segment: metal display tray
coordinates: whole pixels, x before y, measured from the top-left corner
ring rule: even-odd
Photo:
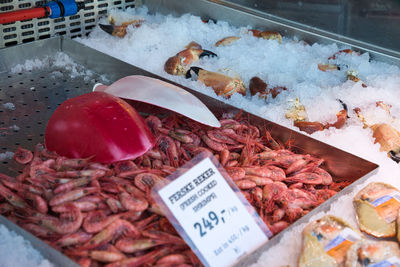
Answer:
[[[92,49],[70,39],[57,37],[0,50],[0,154],[9,151],[15,151],[19,146],[33,149],[36,144],[44,141],[44,133],[47,121],[59,104],[69,98],[89,92],[95,83],[102,80],[104,74],[111,82],[128,75],[144,75],[156,78],[178,85],[196,96],[204,103],[218,116],[225,112],[239,112],[237,108],[170,81]],[[328,210],[331,203],[344,194],[351,192],[356,185],[364,181],[377,170],[378,165],[289,129],[243,111],[244,116],[252,123],[270,131],[273,137],[285,142],[290,138],[294,140],[293,147],[297,148],[298,152],[311,154],[322,158],[326,161],[323,167],[332,174],[334,181],[349,180],[353,183],[273,238],[253,254],[245,258],[239,265],[245,266],[256,260],[261,253],[278,242],[284,233],[290,231],[294,226],[308,221],[315,213]],[[58,51],[66,54],[78,64],[94,72],[90,77],[80,76],[72,78],[68,72],[61,67],[46,67],[18,73],[11,73],[11,68],[17,64],[22,64],[29,59],[42,58],[55,56]],[[58,266],[74,266],[73,262],[41,241],[0,216],[0,223],[21,234],[33,244],[46,257]],[[3,160],[0,164],[0,172],[15,176],[22,168],[11,160]],[[139,111],[149,113],[168,112],[146,104],[133,102],[134,107]],[[13,103],[15,109],[6,108],[6,103]],[[49,74],[55,71],[63,75],[54,77]]]

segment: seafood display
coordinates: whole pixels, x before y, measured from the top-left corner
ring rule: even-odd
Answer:
[[[202,151],[211,151],[275,235],[312,209],[337,193],[347,182],[334,182],[330,174],[322,168],[324,161],[311,155],[298,154],[271,137],[269,133],[250,124],[246,119],[225,114],[220,121],[221,129],[210,128],[177,115],[170,115],[161,119],[152,115],[146,116],[145,121],[157,139],[155,147],[136,159],[107,164],[94,163],[87,159],[68,159],[49,151],[41,145],[37,145],[34,152],[21,148],[15,153],[15,160],[24,165],[22,173],[15,177],[0,174],[1,214],[43,240],[83,266],[88,266],[92,263],[105,264],[109,266],[125,266],[151,264],[159,266],[175,266],[181,264],[196,266],[201,264],[179,236],[152,199],[150,193],[152,185],[172,173],[180,166]]]
[[[181,51],[174,56],[169,58],[164,65],[164,69],[168,74],[184,76],[203,83],[207,86],[212,87],[216,94],[228,98],[233,94],[237,92],[243,95],[246,95],[246,88],[242,80],[238,77],[230,77],[221,73],[208,71],[198,67],[190,66],[201,58],[206,56],[211,57],[217,57],[217,55],[211,51],[202,49],[201,45],[200,45],[195,42],[191,42],[186,47],[186,49]]]
[[[337,120],[335,123],[323,123],[316,121],[308,121],[306,116],[305,107],[301,104],[295,104],[291,110],[285,114],[287,118],[293,119],[294,123],[293,125],[306,133],[311,134],[317,131],[322,131],[331,127],[338,129],[342,128],[347,121],[348,115],[347,105],[340,101],[344,108],[336,114]],[[349,70],[348,66],[341,64],[337,57],[342,54],[355,54],[360,55],[360,54],[350,49],[345,49],[337,52],[328,58],[328,63],[324,64],[318,64],[318,69],[323,72],[340,70],[342,69],[346,69],[346,79],[356,83],[361,81],[358,77],[358,72],[355,70]],[[256,76],[250,79],[249,88],[252,96],[257,94],[267,102],[268,96],[270,94],[274,100],[281,92],[288,89],[284,86],[276,86],[271,89],[267,89],[267,85],[263,80]],[[277,40],[282,44],[282,36],[276,32],[270,31],[248,30],[256,37],[272,40]],[[215,45],[217,46],[227,46],[240,39],[239,37],[229,36],[218,41]],[[294,116],[293,115],[300,106],[302,115]],[[363,83],[361,83],[363,87],[367,86]],[[299,102],[299,99],[294,100]]]
[[[394,237],[396,234],[396,221],[400,205],[400,191],[393,186],[383,183],[370,183],[355,196],[353,202],[355,208],[360,229],[365,232],[376,237]]]
[[[169,58],[165,64],[164,69],[168,74],[177,75],[183,75],[187,78],[201,81],[207,86],[212,87],[217,95],[229,98],[233,93],[237,92],[245,96],[247,91],[245,83],[237,76],[233,78],[220,73],[208,71],[198,67],[192,67],[188,68],[192,63],[198,61],[199,58],[205,56],[216,56],[214,53],[207,50],[202,50],[202,46],[192,41],[185,49],[174,56]],[[347,105],[338,99],[344,108],[336,114],[337,121],[333,123],[323,123],[316,121],[308,121],[307,116],[293,116],[294,111],[298,106],[302,107],[305,115],[305,107],[302,105],[294,105],[293,109],[286,114],[286,117],[294,120],[293,125],[306,133],[311,134],[317,131],[322,131],[331,127],[338,129],[342,128],[346,123],[348,116]],[[355,70],[349,70],[347,65],[341,64],[337,57],[342,54],[360,54],[350,49],[345,49],[337,52],[328,58],[328,63],[324,64],[318,64],[318,70],[325,72],[346,69],[346,79],[356,83],[361,81],[358,77],[358,72]],[[284,86],[278,86],[268,89],[266,83],[260,78],[254,75],[249,82],[249,89],[252,96],[258,94],[259,98],[263,98],[267,102],[269,94],[274,99],[283,91],[288,89]],[[282,37],[278,32],[270,31],[251,30],[247,31],[255,37],[270,40],[277,40],[281,45],[282,41]],[[228,36],[214,43],[216,47],[227,46],[240,39],[240,37],[232,36]],[[367,87],[363,82],[362,87]],[[296,99],[297,103],[300,100]]]
[[[345,70],[346,70],[345,75],[346,73],[346,79],[352,81],[356,83],[361,82],[361,86],[365,88],[368,86],[360,80],[359,76],[358,71],[353,69],[349,69],[349,67],[338,60],[338,56],[347,54],[351,55],[353,54],[359,56],[361,54],[350,49],[344,49],[337,52],[328,58],[329,63],[325,64],[320,63],[319,65],[318,63],[318,69],[324,72],[328,71]]]
[[[166,41],[168,47],[161,46],[159,39],[147,46],[142,46],[138,44],[143,40],[145,34],[141,31],[143,27],[137,28],[131,26],[131,30],[140,33],[141,41],[130,36],[126,37],[139,48],[144,48],[141,53],[146,53],[152,61],[159,60],[161,64],[144,64],[146,60],[133,60],[140,57],[132,57],[132,64],[142,67],[174,81],[198,90],[204,90],[204,86],[197,87],[190,81],[195,80],[213,89],[217,96],[229,98],[237,92],[243,96],[233,98],[243,100],[243,106],[238,106],[252,112],[252,101],[257,103],[253,105],[263,105],[255,100],[257,96],[266,100],[266,108],[259,108],[263,114],[257,114],[274,121],[281,119],[291,100],[298,98],[310,112],[306,120],[293,120],[289,118],[283,125],[289,125],[309,134],[330,129],[342,129],[355,124],[352,119],[349,124],[347,119],[351,117],[355,102],[343,92],[338,93],[334,91],[343,87],[366,88],[366,83],[371,83],[368,77],[374,68],[368,65],[372,60],[367,53],[362,54],[349,47],[331,47],[308,43],[302,40],[283,35],[272,28],[236,27],[224,27],[223,22],[214,20],[203,20],[199,19],[197,26],[198,32],[192,34],[192,29],[182,28],[182,36],[175,30],[172,36],[179,36],[176,41],[172,37]],[[315,106],[321,106],[306,96],[303,92],[308,91],[312,92],[309,97],[317,99],[326,88],[329,92],[331,102],[341,99],[351,110],[344,108],[335,111],[335,104],[330,103],[327,111],[315,112]],[[160,38],[164,40],[167,36],[162,33],[176,24],[169,19],[155,19],[150,15],[144,16],[146,31],[152,31],[158,27],[160,31]],[[264,111],[272,105],[273,109],[282,113],[277,115],[271,115]],[[327,115],[336,113],[336,121],[326,121]],[[126,42],[114,38],[112,45],[124,45]],[[192,17],[183,23],[196,23],[196,16]],[[101,46],[91,44],[90,40],[81,40],[97,49]],[[302,57],[306,54],[311,54],[305,63]],[[114,16],[124,17],[121,12],[114,12]],[[198,60],[205,56],[214,57],[213,59]],[[133,16],[143,15],[142,11],[137,11]],[[230,71],[236,75],[227,75],[225,70]],[[305,87],[303,83],[311,85],[310,90]],[[109,19],[109,23],[115,25],[115,20]],[[95,35],[92,41],[99,41]],[[245,67],[239,62],[247,62]],[[124,59],[125,50],[120,59]],[[125,17],[125,21],[129,21],[129,17]],[[322,78],[326,79],[327,83],[323,82]],[[185,82],[184,78],[191,78]],[[239,51],[239,46],[244,49]],[[165,54],[159,51],[164,50]],[[293,58],[298,54],[298,58]]]
[[[106,36],[113,39],[108,47],[124,47],[128,42],[133,48],[125,49],[119,54],[113,51],[112,55],[120,58],[163,77],[199,91],[215,96],[213,91],[184,78],[188,72],[193,80],[198,79],[198,74],[209,72],[218,73],[225,69],[229,69],[239,74],[244,85],[249,87],[249,92],[244,97],[240,94],[232,94],[231,98],[223,101],[290,128],[300,128],[319,139],[356,154],[380,165],[374,180],[395,179],[397,173],[393,172],[393,177],[386,178],[395,164],[380,154],[396,154],[390,150],[376,155],[377,147],[372,145],[373,141],[371,131],[361,129],[362,125],[355,118],[354,107],[363,107],[366,102],[372,103],[382,100],[393,105],[398,97],[397,89],[393,84],[398,81],[398,67],[381,62],[366,53],[361,54],[342,44],[308,44],[291,36],[282,36],[274,40],[266,40],[257,37],[258,33],[248,30],[253,26],[241,27],[233,27],[222,21],[203,23],[195,16],[187,15],[177,18],[170,16],[166,18],[159,15],[155,20],[151,14],[145,19],[149,22],[144,33],[144,27],[132,29],[139,37],[159,35],[158,39],[144,44],[145,38],[133,38],[122,40]],[[185,66],[179,75],[170,75],[162,66],[171,56],[176,55],[191,41],[195,41],[204,47],[216,53],[218,57],[197,60]],[[292,241],[291,233],[287,233],[282,242],[265,254],[274,254],[280,249],[287,249],[289,255],[296,255],[294,251],[299,251],[298,244]],[[348,214],[347,210],[352,204],[352,197],[332,204],[329,209],[336,215]],[[290,118],[285,116],[289,101],[297,98],[299,103],[296,117],[304,117],[296,123]],[[81,42],[107,53],[106,45],[97,45],[100,36],[98,32]],[[392,133],[392,137],[398,134],[387,127],[381,127],[380,139],[387,139],[386,133]],[[253,88],[250,82],[256,75],[260,80],[261,89]],[[257,201],[250,189],[244,189],[248,197],[253,203]],[[283,88],[274,98],[272,88],[276,87]],[[281,263],[293,265],[292,259],[283,259]],[[273,201],[276,206],[284,209],[281,201]],[[337,99],[343,100],[343,108],[338,106]],[[267,265],[274,267],[273,260],[267,260]],[[251,186],[247,181],[238,183],[244,186]],[[290,183],[285,185],[294,189],[296,183]],[[275,219],[284,212],[276,211]],[[260,195],[260,189],[252,189],[256,192]],[[162,47],[160,41],[169,45]],[[259,27],[260,32],[268,30]],[[148,52],[145,57],[139,54]],[[151,60],[154,64],[145,64]],[[259,100],[259,96],[268,101]],[[397,106],[392,112],[398,112]],[[155,63],[158,58],[161,63]]]
[[[246,86],[240,77],[237,75],[233,77],[220,73],[209,71],[195,66],[190,67],[191,64],[199,60],[199,58],[207,56],[216,57],[217,55],[211,51],[203,50],[201,46],[195,42],[192,41],[189,45],[187,45],[185,50],[181,51],[174,56],[169,58],[164,65],[165,72],[172,75],[181,75],[203,83],[207,86],[212,87],[216,94],[223,97],[228,98],[233,94],[237,92],[243,95],[246,95]],[[280,44],[282,41],[282,37],[278,32],[270,31],[248,30],[252,35],[259,38],[271,40],[278,40]],[[266,98],[267,94],[271,93],[274,99],[282,90],[286,90],[286,87],[275,87],[267,92],[258,88],[254,89],[254,82],[250,81],[250,90],[252,95],[253,95],[260,91],[260,97]],[[230,36],[216,42],[215,46],[227,46],[240,39],[240,37]],[[258,87],[260,82],[256,81]]]

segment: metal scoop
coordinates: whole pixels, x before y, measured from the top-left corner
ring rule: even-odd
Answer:
[[[103,91],[107,93],[118,97],[147,103],[176,112],[200,123],[214,127],[219,127],[221,126],[219,122],[212,112],[195,96],[181,88],[166,82],[154,78],[138,75],[133,75],[122,78],[119,80],[108,86],[98,83],[93,87],[93,91]]]

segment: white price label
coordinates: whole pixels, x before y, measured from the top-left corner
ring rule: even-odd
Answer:
[[[162,188],[158,188],[159,198],[163,201],[160,205],[168,208],[166,215],[181,235],[206,266],[228,266],[234,264],[241,257],[249,253],[268,240],[269,231],[263,223],[259,224],[261,220],[255,212],[249,213],[249,204],[243,197],[239,198],[217,168],[210,158],[206,157],[177,178]]]

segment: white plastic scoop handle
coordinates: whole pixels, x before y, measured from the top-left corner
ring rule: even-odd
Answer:
[[[119,80],[108,86],[97,83],[93,88],[93,91],[102,91],[121,98],[129,99],[151,104],[176,112],[200,123],[214,127],[221,127],[220,123],[210,110],[195,96],[181,88],[166,82],[154,78],[138,75],[133,75],[122,78]]]

